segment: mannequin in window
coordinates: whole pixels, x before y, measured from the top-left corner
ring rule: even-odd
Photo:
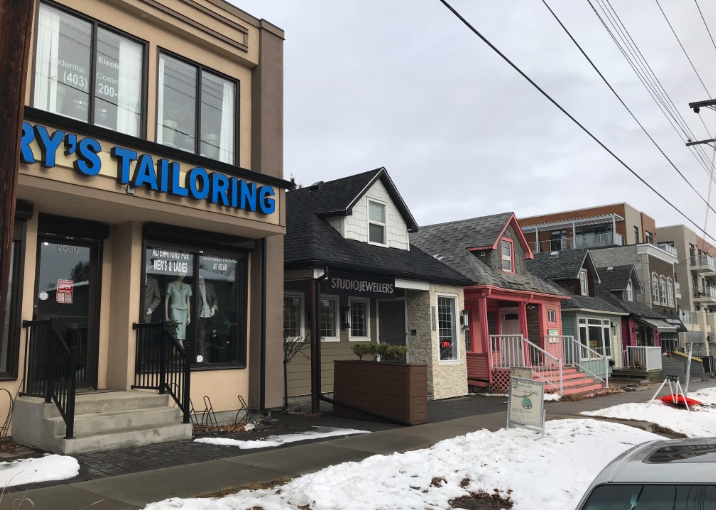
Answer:
[[[150,276],[145,276],[144,303],[144,322],[147,323],[152,321],[152,315],[161,302],[161,296],[157,279]]]
[[[205,282],[204,278],[200,276],[198,279],[198,304],[199,309],[197,349],[196,350],[197,357],[196,362],[208,361],[208,347],[211,343],[211,338],[213,321],[212,320],[218,309],[218,301],[214,286],[212,283]]]
[[[192,291],[190,286],[183,282],[186,273],[180,273],[175,280],[169,283],[167,289],[167,294],[165,302],[165,313],[168,320],[173,320],[177,322],[177,329],[175,335],[180,344],[183,346],[183,342],[186,338],[186,326],[190,324],[190,319],[191,315],[190,310],[190,299],[192,295]]]

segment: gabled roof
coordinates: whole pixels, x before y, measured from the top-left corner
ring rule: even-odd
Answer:
[[[383,247],[345,238],[327,222],[322,213],[337,205],[348,204],[346,196],[356,196],[354,190],[371,182],[379,171],[372,171],[356,176],[323,183],[320,187],[301,188],[286,193],[287,212],[286,216],[287,232],[284,238],[284,265],[288,268],[327,266],[331,269],[440,283],[464,287],[474,284],[471,280],[414,246],[407,250]],[[352,191],[346,192],[346,187]]]
[[[385,168],[381,168],[327,182],[321,182],[295,191],[307,190],[313,195],[309,201],[312,212],[323,217],[352,215],[352,209],[376,181],[380,180],[389,194],[394,204],[399,211],[410,232],[418,231],[418,225]]]
[[[638,301],[625,301],[615,296],[608,290],[604,284],[597,285],[597,295],[612,305],[624,311],[637,318],[643,318],[666,319],[666,315],[657,311]]]
[[[591,268],[596,278],[595,285],[600,280],[598,272],[587,249],[576,249],[554,252],[543,252],[534,254],[534,260],[526,260],[526,266],[528,271],[544,279],[559,280],[574,279],[578,279],[580,271],[584,265],[585,260]]]
[[[495,245],[511,221],[515,221],[513,212],[433,225],[423,227],[416,233],[411,234],[411,242],[429,254],[447,264],[479,285],[486,285],[504,289],[562,296],[567,295],[564,291],[550,283],[528,272],[521,274],[514,274],[496,270],[488,265],[470,250],[482,245],[486,249]],[[515,232],[521,235],[520,228],[516,225]]]
[[[626,314],[628,313],[610,303],[606,300],[599,297],[594,297],[571,295],[570,299],[561,303],[562,309],[567,311],[572,310],[588,310],[601,311],[605,312]]]
[[[633,290],[640,292],[644,289],[634,265],[623,265],[621,266],[613,266],[596,268],[602,284],[608,291],[617,291],[626,290],[629,280],[632,279],[637,282],[638,288]]]

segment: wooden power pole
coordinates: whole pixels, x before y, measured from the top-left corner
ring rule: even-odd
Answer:
[[[0,138],[0,326],[5,323],[13,233],[17,188],[20,142],[28,58],[30,53],[31,27],[35,0],[0,0],[0,127],[2,134]]]

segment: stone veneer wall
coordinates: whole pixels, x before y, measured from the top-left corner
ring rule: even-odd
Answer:
[[[465,333],[459,322],[460,313],[464,308],[464,297],[463,288],[439,285],[430,285],[429,292],[413,290],[407,290],[409,359],[411,363],[426,363],[428,367],[428,394],[433,400],[462,396],[468,394],[466,357],[465,348]],[[437,294],[457,295],[457,316],[459,357],[457,361],[439,362],[438,334],[437,329]],[[433,307],[435,307],[435,327],[433,330]]]

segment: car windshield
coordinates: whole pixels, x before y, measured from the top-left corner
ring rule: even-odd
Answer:
[[[582,510],[698,510],[710,508],[716,508],[716,485],[670,485],[666,484],[654,485],[630,485],[610,484],[598,486],[594,489]]]

